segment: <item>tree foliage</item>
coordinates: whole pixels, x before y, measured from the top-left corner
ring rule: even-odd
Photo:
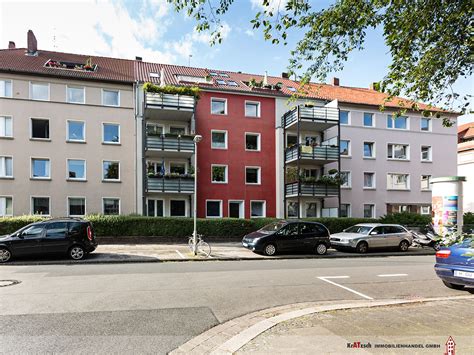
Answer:
[[[255,29],[261,29],[265,39],[275,44],[287,44],[288,34],[302,35],[291,52],[289,67],[290,74],[298,74],[303,85],[311,80],[326,81],[328,74],[342,70],[351,53],[363,49],[368,30],[380,28],[391,55],[391,63],[386,74],[376,85],[377,89],[388,94],[387,101],[396,96],[404,96],[414,101],[425,102],[431,105],[441,105],[448,109],[466,112],[470,109],[469,101],[472,95],[461,97],[451,89],[458,78],[471,76],[473,71],[473,7],[470,0],[338,0],[325,9],[317,9],[317,1],[301,0],[261,0],[263,10],[256,13],[251,22]],[[168,0],[179,11],[184,11],[197,21],[196,31],[212,31],[211,44],[221,43],[222,17],[230,12],[235,0]],[[416,104],[405,108],[400,101],[401,109],[419,109]],[[431,114],[428,109],[424,114]]]

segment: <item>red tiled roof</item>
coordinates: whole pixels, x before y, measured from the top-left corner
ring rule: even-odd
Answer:
[[[474,122],[471,122],[458,126],[458,136],[465,139],[468,138],[474,138]]]

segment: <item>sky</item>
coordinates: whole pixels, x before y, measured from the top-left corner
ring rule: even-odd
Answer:
[[[183,13],[176,13],[171,5],[164,0],[60,0],[46,1],[0,0],[0,48],[7,48],[9,41],[14,41],[18,47],[26,47],[26,34],[29,29],[33,30],[37,39],[39,49],[132,59],[139,55],[146,61],[244,72],[263,75],[266,70],[271,75],[278,76],[285,71],[288,64],[289,54],[301,34],[297,32],[289,36],[288,46],[274,45],[264,39],[261,31],[252,29],[250,22],[256,11],[261,9],[261,0],[236,0],[231,12],[223,18],[223,43],[211,47],[209,43],[210,35],[206,33],[196,33],[195,28],[196,22]],[[384,43],[381,30],[377,29],[368,32],[364,51],[352,53],[343,71],[332,74],[340,79],[340,85],[360,87],[368,87],[372,82],[381,80],[391,59],[388,50]],[[459,80],[453,89],[462,95],[474,93],[474,83],[472,78]],[[334,2],[330,0],[309,0],[320,7],[325,7]],[[461,119],[461,123],[474,121],[474,114]],[[287,0],[270,0],[275,3]]]

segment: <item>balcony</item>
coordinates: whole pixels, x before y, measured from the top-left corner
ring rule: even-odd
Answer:
[[[194,152],[194,147],[193,136],[180,136],[158,135],[147,135],[145,148],[148,156],[153,156],[168,157],[172,158],[177,157],[190,157]]]
[[[285,150],[285,160],[286,164],[295,163],[299,160],[310,161],[314,163],[326,164],[330,162],[338,161],[339,157],[339,147],[332,145],[308,146],[301,144],[299,145],[295,145],[290,147]]]
[[[147,185],[146,183],[147,192],[168,193],[183,193],[190,194],[194,193],[194,177],[180,177],[176,178],[162,177],[147,177]]]
[[[287,129],[296,129],[298,122],[301,130],[312,130],[323,131],[331,127],[339,125],[339,109],[331,107],[320,107],[300,105],[284,114],[282,118],[282,125]]]
[[[314,182],[293,182],[285,185],[285,193],[286,197],[306,196],[319,197],[337,197],[339,194],[339,186],[332,185]]]
[[[194,113],[195,101],[194,96],[174,94],[158,93],[145,92],[145,107],[146,117],[149,119],[170,119],[182,121],[189,121],[192,117]],[[164,113],[167,116],[163,117]]]

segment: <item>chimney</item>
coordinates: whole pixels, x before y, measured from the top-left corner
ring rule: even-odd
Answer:
[[[335,77],[333,77],[331,81],[331,84],[334,86],[338,86],[340,85],[340,81],[339,78]]]
[[[379,83],[377,82],[373,82],[369,85],[369,89],[371,90],[378,91]]]
[[[37,55],[37,41],[35,36],[32,30],[29,30],[27,34],[27,54],[30,55]]]
[[[138,56],[136,56],[135,60],[138,61],[142,61],[142,57]]]
[[[16,47],[15,42],[11,41],[9,41],[8,48],[9,49],[15,49]]]
[[[281,77],[285,79],[289,79],[289,74],[286,72],[282,72]]]

